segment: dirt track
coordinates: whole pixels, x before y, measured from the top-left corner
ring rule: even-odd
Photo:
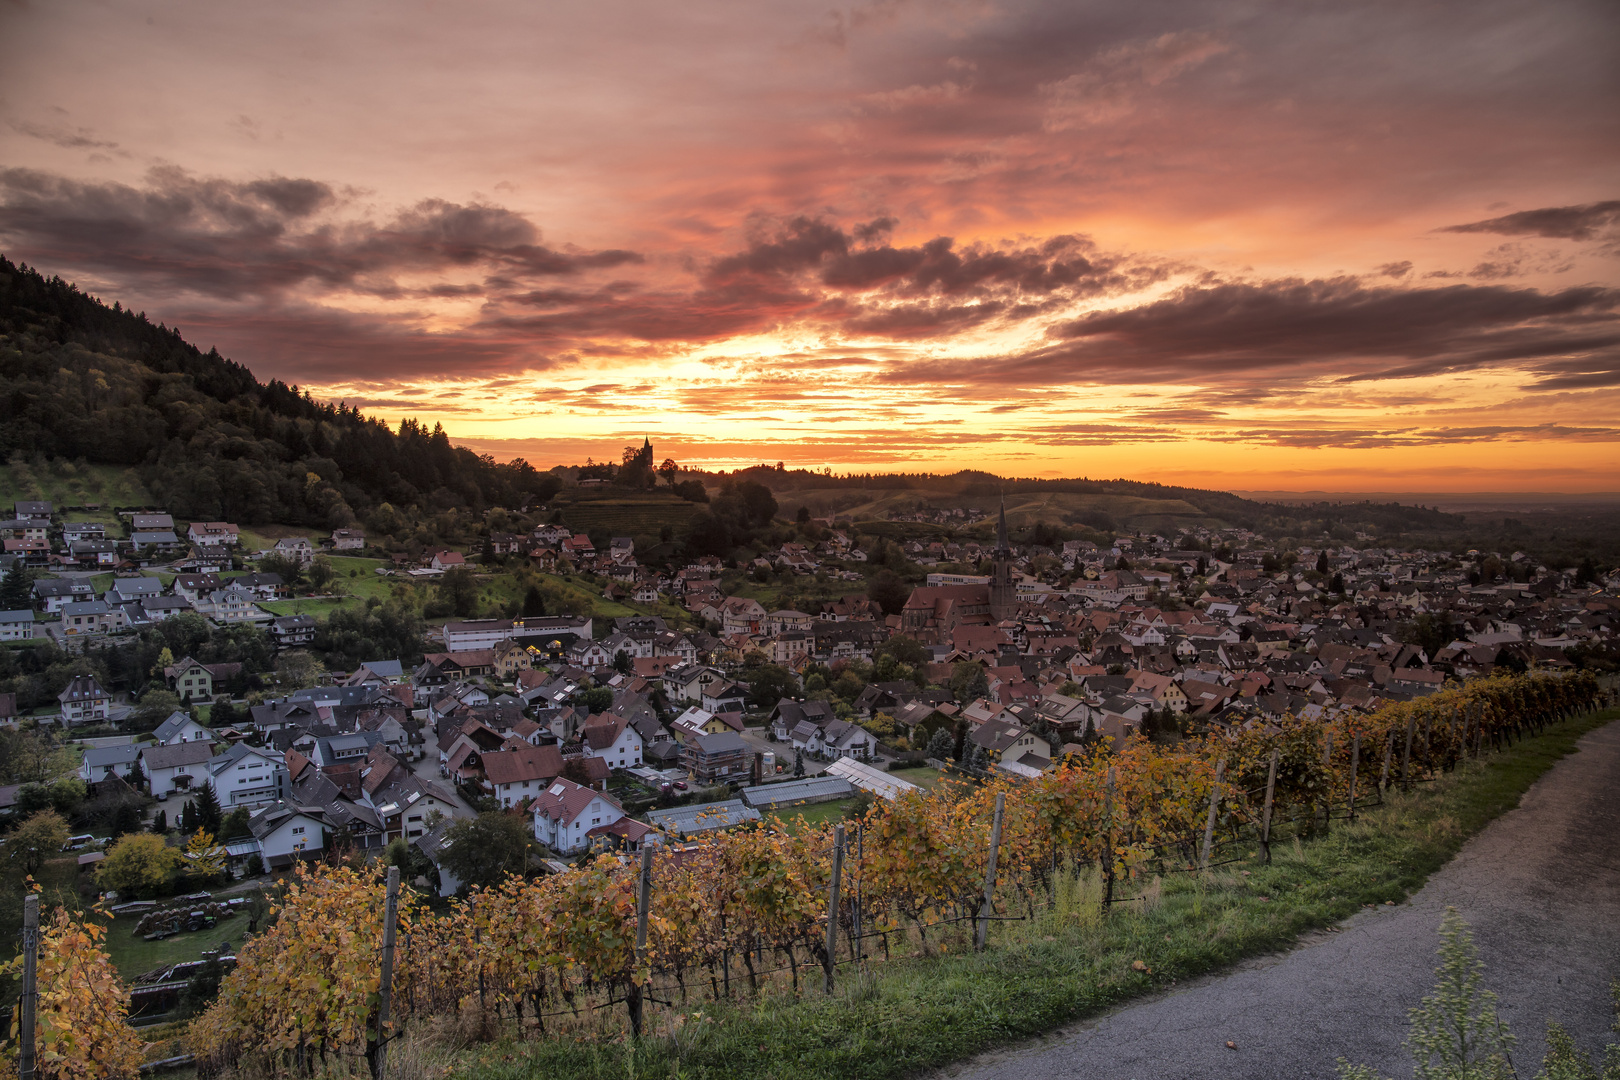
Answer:
[[[1407,904],[1363,912],[1287,954],[1264,958],[1059,1033],[1037,1045],[1008,1049],[945,1071],[956,1080],[1309,1080],[1332,1077],[1339,1056],[1376,1067],[1383,1076],[1411,1076],[1411,1059],[1402,1048],[1407,1013],[1433,985],[1439,924],[1445,907],[1454,905],[1469,923],[1486,969],[1486,985],[1501,997],[1501,1013],[1520,1040],[1514,1058],[1520,1077],[1533,1076],[1540,1064],[1546,1018],[1558,1018],[1585,1050],[1596,1051],[1610,1036],[1609,982],[1620,977],[1620,728],[1618,721],[1583,737],[1578,751],[1552,767],[1513,810],[1486,827]]]

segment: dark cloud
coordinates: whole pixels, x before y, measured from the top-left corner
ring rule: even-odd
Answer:
[[[1492,233],[1506,235],[1527,235],[1583,241],[1596,239],[1602,230],[1620,222],[1620,200],[1610,200],[1590,204],[1523,211],[1491,219],[1447,227],[1439,231],[1458,233]]]
[[[943,362],[921,361],[891,367],[887,377],[894,381],[953,382],[1043,385],[1053,382],[1192,383],[1243,382],[1262,374],[1274,384],[1333,378],[1343,380],[1424,375],[1456,370],[1613,354],[1620,345],[1620,290],[1588,285],[1552,293],[1496,285],[1429,288],[1371,287],[1357,278],[1312,281],[1290,280],[1184,288],[1159,301],[1126,310],[1094,312],[1052,327],[1052,345],[1010,358]]]
[[[70,128],[63,124],[42,124],[26,121],[11,121],[10,126],[19,133],[48,142],[65,149],[118,150],[119,144],[114,141],[96,138],[92,130],[85,127]]]
[[[152,170],[141,188],[110,182],[80,182],[28,169],[0,169],[0,237],[35,260],[138,282],[147,296],[186,291],[229,300],[269,296],[307,283],[330,289],[347,288],[386,296],[406,294],[396,282],[397,275],[470,269],[521,280],[559,276],[642,261],[631,251],[582,252],[544,247],[534,226],[519,214],[497,206],[425,200],[382,223],[338,218],[341,200],[331,186],[314,180],[277,177],[246,182],[200,177],[167,166]]]
[[[1408,260],[1397,262],[1388,263],[1379,267],[1377,272],[1381,276],[1397,279],[1404,277],[1410,273],[1414,264]]]
[[[997,247],[978,243],[958,251],[952,237],[939,236],[917,246],[899,247],[879,242],[897,223],[890,217],[856,225],[850,232],[822,219],[800,216],[763,228],[758,227],[746,250],[715,260],[704,275],[710,287],[720,289],[753,279],[771,278],[813,282],[837,292],[888,293],[900,296],[991,296],[1064,293],[1084,296],[1150,281],[1154,271],[1144,266],[1129,266],[1121,256],[1101,254],[1086,236],[1060,235],[1021,246]]]

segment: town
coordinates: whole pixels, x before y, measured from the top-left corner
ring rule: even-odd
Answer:
[[[283,529],[279,540],[227,521],[182,521],[156,508],[64,507],[19,500],[3,532],[4,723],[71,747],[80,798],[62,798],[58,774],[0,788],[0,811],[16,816],[53,804],[95,837],[87,872],[115,852],[118,835],[163,828],[200,801],[237,831],[217,836],[231,877],[283,873],[300,860],[381,856],[397,841],[442,896],[499,880],[479,831],[456,825],[484,817],[518,822],[535,844],[523,872],[558,873],[599,852],[628,853],[762,820],[826,819],[948,778],[1038,777],[1102,739],[1117,748],[1138,736],[1165,743],[1295,716],[1324,720],[1372,712],[1496,670],[1569,669],[1615,653],[1619,582],[1584,564],[1554,572],[1523,552],[1428,551],[1330,539],[1283,548],[1247,528],[1203,528],[1076,540],[1037,527],[1042,542],[1013,542],[1003,505],[988,536],[885,540],[878,523],[797,515],[787,540],[747,558],[671,557],[671,544],[577,531],[550,505],[490,510],[468,544],[406,552],[393,536]],[[482,615],[456,598],[517,575],[532,584],[502,612]],[[776,608],[769,597],[825,597]]]

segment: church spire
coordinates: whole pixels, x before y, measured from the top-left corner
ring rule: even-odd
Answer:
[[[996,548],[998,552],[1010,550],[1005,512],[1005,500],[1003,495],[1001,499],[998,519]]]

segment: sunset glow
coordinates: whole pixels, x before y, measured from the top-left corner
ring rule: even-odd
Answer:
[[[387,418],[440,422],[461,444],[545,466],[611,457],[644,435],[683,464],[728,468],[766,461],[839,471],[986,469],[1007,475],[1120,477],[1246,490],[1620,490],[1620,11],[1610,4],[1210,5],[878,2],[833,8],[795,4],[8,4],[0,15],[0,251],[163,321],[255,370]]]

